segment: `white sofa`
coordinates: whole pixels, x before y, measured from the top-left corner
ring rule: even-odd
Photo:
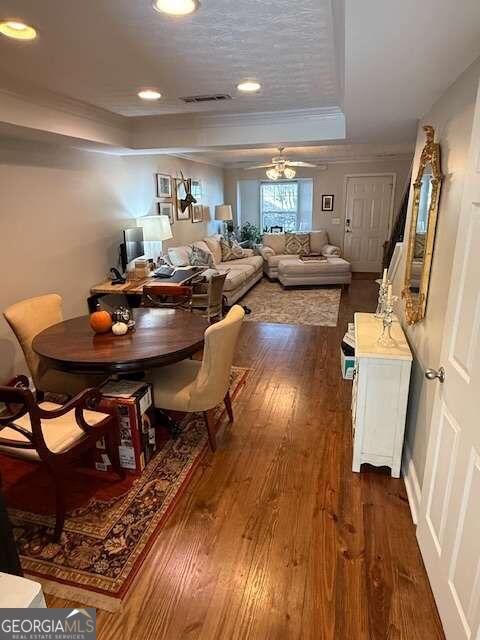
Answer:
[[[255,284],[263,277],[263,257],[254,254],[253,250],[244,249],[245,257],[225,262],[222,261],[222,253],[220,243],[221,236],[217,234],[205,238],[190,245],[168,248],[168,257],[173,266],[180,267],[189,265],[191,250],[194,245],[210,253],[213,259],[214,269],[221,273],[227,273],[224,288],[224,295],[228,306],[232,305],[237,301]]]
[[[309,232],[310,248],[310,254],[326,257],[325,261],[303,262],[298,254],[287,253],[286,246],[286,234],[264,234],[259,252],[264,262],[264,273],[271,279],[277,279],[285,286],[335,284],[351,284],[351,265],[341,257],[341,251],[339,247],[330,244],[327,232],[322,230]]]

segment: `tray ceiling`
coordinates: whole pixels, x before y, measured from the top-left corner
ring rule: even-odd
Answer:
[[[61,0],[2,0],[1,17],[19,17],[37,27],[40,35],[37,41],[22,45],[0,38],[0,70],[11,73],[12,69],[25,81],[40,88],[126,116],[138,116],[207,111],[232,112],[267,111],[340,105],[341,101],[340,88],[344,80],[339,76],[335,50],[332,4],[330,0],[261,0],[204,0],[198,12],[181,20],[155,13],[150,0],[83,0],[76,2]],[[178,99],[184,95],[227,93],[233,95],[233,100],[217,104],[187,105]],[[236,83],[245,77],[257,77],[263,84],[262,93],[254,96],[240,96],[236,90]],[[157,103],[144,103],[135,95],[140,87],[157,87],[165,97]]]

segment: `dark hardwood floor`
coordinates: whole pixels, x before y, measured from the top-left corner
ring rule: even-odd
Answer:
[[[225,430],[215,455],[209,454],[153,547],[119,613],[98,612],[99,640],[199,639],[212,640],[249,639],[381,640],[432,640],[444,638],[418,547],[403,482],[391,478],[380,470],[368,470],[359,475],[351,472],[351,435],[350,404],[351,384],[340,377],[339,344],[354,311],[373,311],[378,288],[372,281],[354,280],[348,292],[343,292],[338,325],[335,329],[245,322],[235,360],[236,365],[252,368],[247,385],[236,405],[236,421]],[[49,596],[49,606],[68,606],[66,602]]]

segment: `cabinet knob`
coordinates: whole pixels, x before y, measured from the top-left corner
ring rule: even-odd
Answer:
[[[442,366],[437,370],[439,371],[432,369],[427,369],[425,372],[425,377],[429,380],[434,380],[438,379],[440,383],[443,383],[445,379],[445,370]]]

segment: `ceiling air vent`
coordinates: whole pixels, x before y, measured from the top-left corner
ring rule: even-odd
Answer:
[[[230,95],[226,94],[215,94],[213,95],[203,95],[182,97],[179,99],[188,104],[193,103],[218,102],[229,100],[233,99]]]

